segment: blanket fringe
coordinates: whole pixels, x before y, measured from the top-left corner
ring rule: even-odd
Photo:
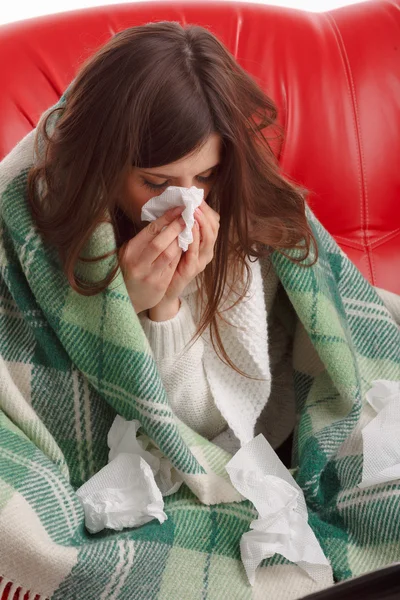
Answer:
[[[0,577],[0,600],[49,600],[48,597],[42,594],[38,594],[13,582],[13,581],[1,576]]]

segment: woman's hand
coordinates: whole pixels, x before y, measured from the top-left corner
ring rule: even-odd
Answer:
[[[199,208],[195,212],[195,224],[192,231],[193,237],[193,241],[189,246],[187,251],[183,254],[178,263],[164,296],[158,305],[154,306],[149,312],[149,316],[152,320],[159,321],[166,320],[173,317],[179,311],[179,297],[185,288],[197,275],[203,271],[208,263],[213,259],[215,243],[218,235],[220,215],[216,212],[203,201]]]
[[[120,265],[131,301],[136,313],[151,308],[159,303],[165,295],[182,254],[182,250],[178,244],[178,235],[183,231],[185,224],[180,215],[185,207],[181,206],[168,211],[161,217],[152,222],[142,230],[122,247],[119,255]]]

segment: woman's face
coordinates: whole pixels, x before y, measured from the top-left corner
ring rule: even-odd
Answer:
[[[174,186],[189,188],[193,186],[204,190],[204,198],[205,200],[212,187],[221,157],[221,150],[222,142],[220,136],[212,133],[201,148],[175,162],[158,167],[142,169],[134,166],[124,181],[122,197],[120,201],[120,206],[128,217],[134,222],[138,229],[142,228],[148,224],[141,221],[141,208],[149,199],[164,192],[167,187]]]

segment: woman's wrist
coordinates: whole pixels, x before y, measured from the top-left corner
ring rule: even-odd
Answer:
[[[168,300],[162,299],[157,305],[153,307],[148,310],[148,315],[150,320],[160,322],[169,320],[175,317],[179,311],[181,303],[179,298],[175,298],[174,300]]]

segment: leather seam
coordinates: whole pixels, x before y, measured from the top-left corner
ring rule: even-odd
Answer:
[[[374,242],[370,243],[370,246],[371,250],[376,248],[378,247],[387,241],[396,237],[400,232],[400,228],[397,228],[397,229],[393,231],[388,233],[374,241]]]
[[[353,247],[357,247],[362,248],[365,243],[370,249],[372,249],[380,245],[389,238],[390,239],[397,236],[400,232],[400,228],[398,228],[385,234],[377,238],[372,242],[368,240],[362,244],[351,238],[335,234],[333,234],[334,239],[340,240],[348,245],[353,245]]]
[[[361,244],[349,238],[345,238],[339,235],[332,234],[334,238],[340,246],[346,247],[361,251],[369,252],[371,256],[373,256],[372,251],[376,249],[385,243],[397,237],[400,233],[400,228],[397,229],[382,236],[373,242],[368,241]]]
[[[361,224],[362,233],[363,231],[364,245],[368,259],[368,264],[371,281],[374,285],[376,278],[372,255],[370,253],[367,237],[368,227],[368,198],[366,186],[366,181],[364,165],[364,155],[361,138],[361,134],[355,90],[349,61],[342,36],[335,20],[331,14],[325,13],[331,25],[334,36],[340,55],[344,69],[348,91],[353,109],[353,121],[358,151],[358,161],[359,167],[358,178],[360,186]]]

